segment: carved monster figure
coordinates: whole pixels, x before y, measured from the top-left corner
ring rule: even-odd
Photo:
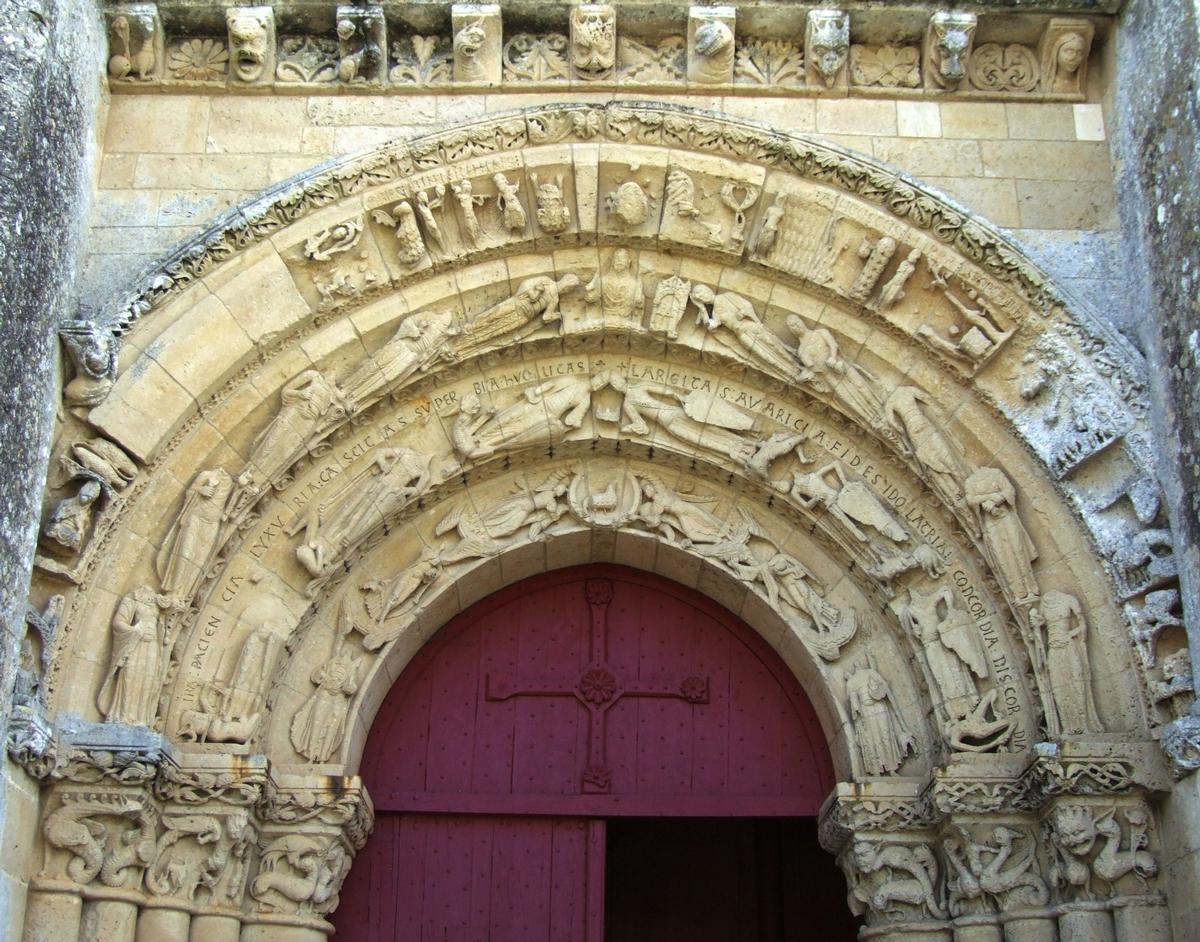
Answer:
[[[337,906],[339,889],[351,865],[351,856],[337,838],[299,833],[293,833],[277,838],[264,851],[258,874],[251,883],[250,894],[270,908],[280,911],[292,909],[298,912],[329,912]]]
[[[537,173],[531,173],[530,178],[534,188],[537,207],[535,217],[540,228],[551,235],[561,233],[569,227],[571,219],[570,210],[564,199],[564,177],[560,173],[551,181],[540,182]]]
[[[1048,874],[1058,886],[1081,888],[1090,897],[1092,877],[1096,876],[1111,886],[1131,873],[1143,881],[1158,874],[1158,863],[1155,856],[1145,848],[1149,845],[1150,818],[1145,808],[1133,807],[1122,809],[1122,815],[1129,827],[1128,848],[1123,847],[1124,839],[1116,807],[1098,815],[1096,810],[1084,805],[1059,805],[1054,810],[1050,823],[1051,846],[1055,859]]]
[[[269,47],[274,45],[274,32],[269,13],[234,8],[226,11],[227,26],[230,43],[230,58],[233,68],[233,74],[237,81],[248,83],[256,82],[263,77],[268,58],[274,54]]]
[[[292,743],[298,753],[315,763],[326,763],[342,744],[350,697],[358,690],[359,660],[342,646],[343,637],[339,637],[331,658],[317,667],[310,676],[315,689],[293,719],[290,730]]]
[[[1035,600],[1040,592],[1032,566],[1039,555],[1017,512],[1015,488],[1004,472],[996,468],[984,467],[975,470],[966,480],[964,487],[967,504],[977,512],[984,543],[1001,585],[1013,601],[1019,604],[1027,604]]]
[[[807,18],[807,36],[805,56],[819,74],[827,88],[832,88],[846,61],[849,51],[849,15],[837,10],[811,10]]]
[[[487,80],[486,68],[479,55],[487,42],[487,32],[481,20],[476,20],[461,27],[453,36],[453,44],[455,59],[455,80],[461,82],[482,82]]]
[[[112,644],[107,671],[97,699],[98,706],[108,722],[150,726],[155,722],[161,688],[165,641],[160,618],[160,609],[169,603],[148,586],[140,585],[129,592],[120,600],[112,620]]]
[[[364,358],[338,385],[354,410],[358,411],[387,391],[396,389],[418,372],[427,369],[440,359],[450,358],[451,353],[447,341],[459,332],[453,325],[453,313],[448,311],[417,314],[403,321],[389,341],[376,352]]]
[[[869,775],[882,775],[895,772],[901,767],[909,753],[916,754],[916,740],[906,727],[887,681],[868,660],[858,662],[846,681],[848,710],[854,729],[854,733],[864,770]]]
[[[860,914],[866,907],[880,914],[905,913],[896,903],[916,907],[918,914],[944,918],[946,913],[941,903],[938,889],[938,866],[933,852],[925,845],[886,844],[861,839],[854,842],[850,859],[855,877],[851,882],[851,909]]]
[[[398,637],[405,624],[402,619],[392,619],[392,615],[399,610],[413,611],[441,573],[442,565],[436,552],[425,546],[418,560],[391,580],[370,580],[361,586],[363,605],[371,621],[370,626],[362,630],[364,647],[368,650],[376,650]]]
[[[706,285],[694,284],[690,293],[690,299],[698,309],[697,323],[702,325],[734,354],[772,372],[781,379],[790,380],[795,379],[798,363],[787,346],[761,322],[750,300],[731,292],[716,293]]]
[[[989,676],[988,663],[982,640],[969,615],[955,608],[953,594],[944,586],[939,586],[927,594],[910,587],[907,602],[893,604],[902,626],[914,636],[921,646],[928,666],[941,697],[941,705],[949,721],[962,720],[978,705],[980,698],[976,678],[982,680]]]
[[[404,266],[414,266],[420,263],[427,253],[422,235],[418,226],[413,208],[408,201],[401,200],[390,212],[383,209],[375,209],[371,215],[375,222],[383,226],[393,228],[397,242],[397,258]]]
[[[335,29],[339,44],[338,78],[344,83],[373,83],[381,81],[384,70],[384,53],[376,36],[376,30],[371,20],[360,15],[356,18],[344,17],[338,19]]]
[[[948,879],[948,901],[951,914],[957,916],[972,911],[972,902],[980,904],[990,899],[996,907],[1018,906],[1023,907],[1044,906],[1049,900],[1049,891],[1044,880],[1034,872],[1036,865],[1036,843],[1032,836],[999,824],[992,830],[992,842],[975,841],[966,829],[960,826],[957,834],[952,833],[943,839],[944,854],[955,874]],[[1014,856],[1015,842],[1025,837],[1029,842],[1024,851]]]
[[[162,591],[168,598],[184,604],[192,600],[215,553],[225,518],[225,509],[233,488],[233,480],[223,468],[200,471],[189,486],[180,512],[167,534],[156,558],[156,571],[159,577]]]
[[[844,359],[834,336],[826,328],[810,328],[798,315],[788,315],[787,326],[797,340],[796,356],[803,368],[795,377],[797,382],[809,385],[819,393],[832,396],[854,417],[870,428],[878,428],[881,423],[880,414],[881,406],[877,379],[865,369]]]
[[[1103,732],[1104,728],[1096,712],[1093,696],[1091,668],[1087,648],[1087,623],[1080,601],[1072,595],[1056,591],[1047,591],[1041,598],[1037,616],[1030,615],[1034,623],[1044,623],[1046,635],[1046,667],[1049,678],[1049,691],[1062,733],[1071,734]]]
[[[479,510],[466,500],[440,520],[434,531],[438,537],[454,532],[459,536],[455,545],[439,554],[440,564],[445,565],[473,558],[493,556],[504,550],[527,527],[529,539],[539,540],[549,527],[566,513],[568,508],[564,501],[568,488],[563,475],[557,474],[550,477],[535,489],[524,489],[484,510]]]
[[[578,276],[568,273],[557,279],[544,275],[525,279],[510,298],[497,304],[475,317],[462,340],[456,345],[455,354],[461,358],[476,354],[500,339],[524,329],[536,329],[539,325],[534,320],[540,317],[540,324],[549,324],[561,320],[559,301],[562,294],[574,290],[580,283]]]
[[[571,14],[571,59],[574,69],[586,78],[601,78],[611,71],[616,62],[616,31],[614,10],[609,6],[586,5],[573,7]]]
[[[377,453],[368,469],[352,479],[332,498],[316,504],[305,519],[305,538],[296,551],[297,558],[313,576],[322,576],[371,532],[425,493],[432,484],[430,465],[434,457],[406,448],[385,448]]]
[[[932,482],[941,494],[955,504],[961,504],[963,500],[963,482],[967,472],[962,458],[943,431],[944,423],[933,421],[927,413],[933,411],[933,405],[922,391],[912,386],[899,386],[889,395],[882,405],[882,418],[900,434],[915,460],[933,478]]]
[[[340,391],[334,383],[318,370],[307,370],[283,386],[281,394],[281,408],[270,424],[254,441],[247,469],[250,487],[256,490],[280,480],[295,461],[319,440],[321,433],[346,416],[348,409]]]

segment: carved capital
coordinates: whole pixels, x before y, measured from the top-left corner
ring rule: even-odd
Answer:
[[[856,915],[865,916],[869,925],[920,922],[947,919],[946,899],[935,839],[929,834],[878,834],[859,833],[837,859],[847,879],[849,907]]]
[[[1047,906],[1050,900],[1038,824],[1034,819],[989,815],[985,817],[961,816],[947,822],[941,830],[940,847],[945,868],[947,903],[950,914],[955,917],[1037,910]]]

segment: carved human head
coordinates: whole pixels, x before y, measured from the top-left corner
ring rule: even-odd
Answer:
[[[354,38],[357,32],[357,27],[353,20],[343,17],[337,21],[336,28],[336,33],[339,39],[344,42],[348,42]]]
[[[98,481],[88,479],[81,487],[78,493],[77,498],[78,502],[85,505],[93,503],[101,495],[101,487]]]
[[[1070,33],[1059,40],[1056,56],[1056,61],[1058,68],[1067,73],[1073,73],[1079,70],[1086,57],[1088,43],[1080,33]]]
[[[479,413],[482,408],[482,404],[477,394],[472,392],[466,394],[463,398],[460,407],[460,412],[469,416],[473,416]]]
[[[628,250],[619,247],[614,253],[611,260],[612,268],[617,271],[623,271],[628,269],[632,263],[632,258]]]
[[[260,14],[242,10],[232,9],[227,11],[227,21],[234,75],[241,82],[255,82],[262,76],[268,52],[267,48],[269,28],[267,18]]]
[[[706,285],[697,283],[691,289],[690,296],[693,301],[698,304],[710,304],[714,302],[715,298],[715,294],[713,290]]]

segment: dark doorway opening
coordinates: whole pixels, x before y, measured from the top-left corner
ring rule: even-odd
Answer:
[[[815,821],[808,819],[658,819],[628,818],[607,821],[605,942],[795,942],[802,939],[819,939],[823,942],[853,942],[859,925],[847,908],[845,882],[829,855],[818,846]]]

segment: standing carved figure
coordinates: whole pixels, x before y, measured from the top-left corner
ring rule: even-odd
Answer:
[[[445,188],[444,184],[438,184],[430,189],[434,196],[430,196],[430,190],[420,189],[415,195],[415,208],[422,222],[429,237],[437,248],[443,252],[446,252],[446,245],[441,228],[434,214],[435,210],[443,210]]]
[[[793,380],[798,369],[796,360],[785,344],[762,323],[749,300],[731,292],[716,293],[706,285],[694,284],[689,297],[699,310],[697,322],[711,332],[731,350],[740,356],[765,367],[782,379]],[[732,340],[722,335],[722,331],[732,336]]]
[[[1080,601],[1072,595],[1052,590],[1043,594],[1038,611],[1046,633],[1046,662],[1051,697],[1062,733],[1072,734],[1104,732],[1104,727],[1097,714],[1094,701],[1090,663],[1087,648],[1087,623]]]
[[[879,305],[881,309],[885,310],[892,307],[906,296],[906,288],[920,261],[922,254],[920,250],[914,249],[901,261],[892,277],[886,282],[881,291]]]
[[[942,494],[956,504],[961,504],[963,497],[963,479],[966,473],[962,459],[943,432],[944,425],[933,422],[925,412],[934,408],[923,392],[915,387],[904,385],[896,388],[883,403],[882,414],[885,421],[900,434],[918,464],[933,477],[933,482]]]
[[[112,620],[112,645],[107,672],[97,699],[98,706],[108,722],[148,726],[153,724],[157,712],[164,655],[164,639],[159,609],[168,603],[148,586],[140,585],[126,594],[118,605]]]
[[[570,225],[571,215],[564,198],[564,177],[560,173],[551,181],[540,181],[537,173],[531,173],[530,178],[534,188],[537,207],[536,220],[542,230],[551,234],[561,233]]]
[[[206,569],[217,547],[224,519],[225,509],[233,488],[232,477],[221,467],[200,472],[193,480],[187,491],[180,513],[168,532],[156,558],[156,571],[160,579],[161,590],[169,598],[178,602],[190,602],[199,587]]]
[[[497,206],[501,214],[501,219],[505,229],[513,233],[524,233],[527,223],[526,211],[521,201],[519,184],[510,182],[504,173],[498,172],[493,175],[493,181],[497,189]]]
[[[472,180],[466,179],[451,184],[451,189],[459,205],[462,218],[464,235],[469,245],[474,248],[479,247],[483,240],[483,231],[476,214],[476,209],[486,201],[486,197],[474,194]]]
[[[781,225],[786,214],[787,202],[786,195],[781,192],[776,194],[775,198],[764,214],[763,221],[752,250],[752,255],[761,259],[769,258],[776,243]]]
[[[966,480],[964,487],[967,502],[977,513],[984,543],[1003,588],[1017,604],[1028,604],[1035,600],[1040,592],[1032,566],[1039,555],[1017,512],[1015,488],[1004,472],[996,468],[984,467],[975,470]]]
[[[306,531],[303,543],[296,550],[297,558],[313,576],[321,576],[374,529],[384,524],[388,518],[424,494],[433,482],[430,467],[433,456],[402,447],[381,449],[375,456],[368,469],[355,477],[335,496],[316,505],[305,520]]]
[[[787,326],[797,340],[796,356],[803,367],[795,377],[797,382],[809,384],[815,391],[834,397],[850,414],[871,428],[879,428],[881,406],[877,379],[865,369],[844,359],[832,333],[824,328],[809,328],[798,315],[788,315]]]
[[[418,314],[403,321],[388,342],[376,352],[366,357],[338,384],[352,408],[357,411],[377,398],[382,392],[395,389],[419,371],[426,369],[440,358],[449,357],[449,350],[446,341],[458,332],[453,326],[453,313],[449,311]]]
[[[852,609],[842,610],[828,602],[811,584],[815,577],[796,558],[777,552],[767,563],[764,574],[769,600],[774,607],[778,596],[805,615],[807,623],[802,625],[801,639],[823,659],[831,661],[837,659],[843,647],[853,639],[858,627],[858,614]]]
[[[952,592],[943,585],[928,593],[909,588],[907,601],[894,605],[901,625],[914,636],[921,646],[925,659],[941,697],[941,705],[949,720],[959,720],[965,717],[978,705],[980,697],[976,679],[984,679],[990,674],[983,642],[967,614],[955,608]]]
[[[359,660],[343,648],[340,636],[331,659],[317,667],[310,677],[316,688],[295,716],[291,725],[291,740],[297,752],[316,763],[327,762],[342,743],[350,697],[358,690]]]
[[[887,680],[868,661],[859,663],[847,679],[846,686],[849,712],[864,770],[869,775],[881,775],[895,772],[901,767],[909,753],[916,754],[916,740],[904,723]]]
[[[603,272],[598,272],[586,287],[586,298],[589,302],[600,301],[603,319],[615,326],[640,326],[645,300],[642,285],[632,254],[626,249],[618,248],[611,257],[608,268]]]

